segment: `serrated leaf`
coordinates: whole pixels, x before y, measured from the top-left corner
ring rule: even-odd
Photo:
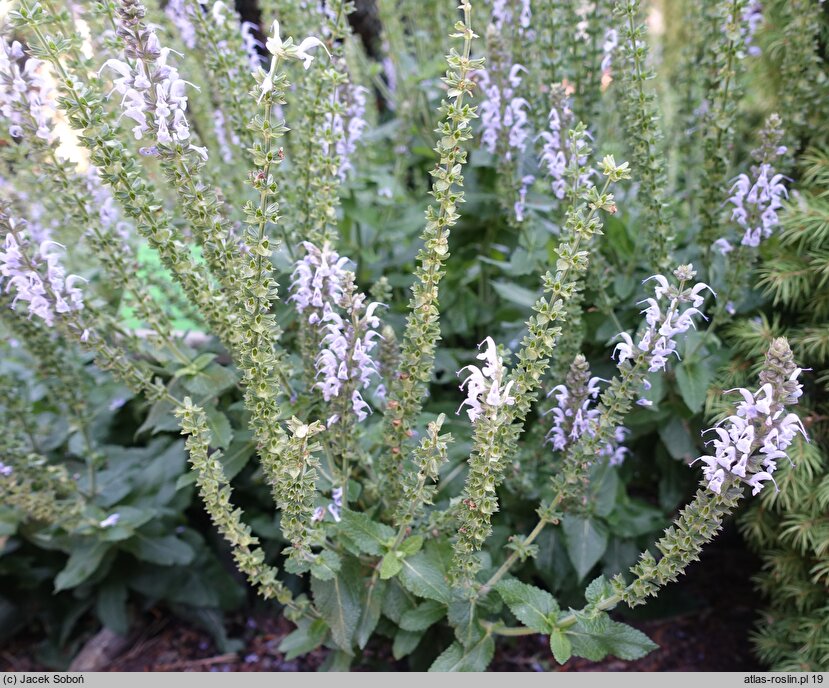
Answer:
[[[381,562],[380,569],[380,578],[383,580],[387,580],[392,578],[402,571],[403,566],[401,558],[396,554],[398,553],[392,551],[385,554]]]
[[[395,532],[390,526],[373,521],[369,516],[361,512],[349,511],[343,511],[339,527],[364,553],[379,556],[383,551],[383,544],[395,538]]]
[[[497,585],[496,589],[505,603],[516,617],[529,628],[545,634],[550,632],[555,616],[559,610],[559,606],[554,597],[548,592],[514,579],[503,580]]]
[[[354,635],[361,616],[360,595],[362,575],[359,563],[352,559],[346,559],[337,575],[329,581],[323,581],[317,578],[311,578],[311,587],[316,607],[330,628],[332,637],[337,646],[344,651],[351,652]]]
[[[328,627],[324,620],[318,619],[311,621],[305,619],[298,621],[298,628],[284,638],[277,649],[285,654],[285,659],[290,660],[314,650],[324,642],[328,632]]]
[[[434,600],[427,600],[419,605],[415,608],[404,613],[401,618],[400,623],[400,627],[409,631],[424,631],[445,616],[447,612],[446,606]]]
[[[222,449],[228,448],[233,438],[233,430],[230,422],[226,415],[218,410],[215,406],[209,406],[205,408],[206,414],[207,424],[212,436],[212,440],[211,445]]]
[[[658,649],[658,645],[652,641],[642,632],[621,622],[611,622],[611,626],[605,634],[603,639],[609,653],[623,660],[634,660],[643,657],[653,650]]]
[[[550,633],[550,644],[551,650],[555,659],[558,663],[563,665],[569,660],[572,655],[572,646],[570,641],[562,631],[556,628]]]
[[[463,598],[454,600],[448,605],[447,618],[449,623],[454,629],[457,640],[465,647],[470,647],[479,641],[484,633],[483,629],[478,622],[477,606],[473,601]]]
[[[604,576],[599,576],[589,584],[585,591],[585,597],[588,602],[593,603],[612,595],[612,588],[610,584]]]
[[[571,628],[566,631],[572,643],[572,651],[574,655],[583,657],[592,661],[598,661],[609,655],[613,655],[621,659],[630,660],[641,658],[658,646],[649,639],[646,635],[635,629],[622,623],[611,621],[605,613],[600,616],[592,619],[582,618]]]
[[[373,584],[365,588],[365,599],[361,602],[362,612],[357,631],[356,641],[359,648],[363,649],[373,633],[378,623],[380,617],[385,595],[389,584],[383,580],[375,580]]]
[[[455,642],[440,655],[429,668],[429,672],[480,672],[485,671],[491,660],[494,653],[495,643],[491,636],[486,635],[471,647],[466,650],[460,643]]]
[[[578,579],[582,580],[599,560],[607,547],[608,535],[606,528],[603,524],[593,519],[567,515],[562,520],[562,526],[566,539],[568,555],[578,575]]]
[[[436,551],[421,551],[411,557],[402,560],[403,569],[400,573],[400,580],[406,589],[418,596],[446,603],[450,602],[450,589],[447,583],[442,563]]]

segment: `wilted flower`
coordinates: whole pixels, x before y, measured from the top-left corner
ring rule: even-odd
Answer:
[[[492,338],[488,336],[478,347],[486,346],[485,350],[477,355],[478,360],[485,361],[485,365],[481,367],[470,365],[461,369],[457,375],[469,370],[469,374],[460,386],[461,391],[466,388],[467,397],[458,409],[458,414],[465,405],[469,406],[467,412],[470,419],[473,423],[487,411],[484,406],[495,409],[505,405],[514,405],[515,399],[509,394],[514,383],[510,381],[504,386],[505,369],[502,360],[497,353],[497,348]]]

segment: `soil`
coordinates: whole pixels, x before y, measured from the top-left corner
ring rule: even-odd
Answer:
[[[737,535],[729,531],[707,548],[700,561],[690,566],[686,576],[643,609],[650,615],[659,614],[658,618],[635,617],[630,611],[619,618],[641,630],[659,645],[659,649],[638,661],[627,662],[611,657],[597,663],[575,658],[560,667],[552,660],[546,637],[536,636],[499,640],[490,671],[753,671],[763,669],[752,655],[750,637],[755,619],[757,599],[750,580],[759,567],[757,559],[747,551]],[[277,650],[282,638],[292,630],[292,625],[280,617],[256,616],[237,616],[228,621],[228,636],[245,642],[243,649],[235,653],[219,653],[209,633],[179,620],[162,610],[156,609],[147,615],[129,647],[102,669],[110,671],[315,671],[324,663],[329,651],[323,648],[288,662]],[[0,670],[35,671],[48,669],[36,661],[35,654],[40,638],[24,634],[0,649]],[[388,642],[369,643],[354,671],[407,671],[406,661],[395,661],[390,655]]]

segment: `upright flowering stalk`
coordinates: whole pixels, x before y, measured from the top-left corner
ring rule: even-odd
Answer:
[[[443,268],[448,255],[449,230],[458,220],[457,205],[463,201],[463,193],[459,188],[463,182],[462,170],[467,158],[463,145],[472,136],[470,122],[476,115],[476,110],[464,101],[471,96],[474,86],[469,73],[482,67],[482,61],[470,57],[473,38],[477,37],[471,27],[471,6],[469,0],[463,0],[460,6],[465,18],[456,24],[453,37],[463,39],[463,51],[460,55],[453,49],[447,58],[449,66],[445,80],[448,86],[447,97],[441,109],[445,117],[438,129],[440,137],[435,148],[440,160],[432,172],[433,180],[432,193],[436,201],[426,211],[426,227],[421,237],[425,244],[418,254],[418,263],[401,350],[400,368],[396,379],[392,381],[386,413],[384,433],[387,449],[383,454],[380,467],[390,504],[395,505],[400,497],[400,474],[408,470],[405,463],[407,453],[406,442],[413,434],[432,373],[436,345],[439,335],[438,285],[444,273]]]
[[[121,76],[114,81],[115,91],[122,96],[123,115],[136,123],[132,130],[138,140],[150,133],[157,144],[142,152],[160,156],[166,177],[178,194],[180,206],[204,251],[204,255],[212,273],[229,296],[236,292],[238,272],[236,240],[223,213],[222,203],[215,189],[202,179],[208,150],[192,144],[187,114],[187,84],[169,62],[171,49],[161,47],[156,32],[144,22],[145,9],[139,0],[121,0],[117,11],[119,36],[123,43],[125,60],[110,59],[103,65]]]
[[[103,106],[101,93],[70,70],[64,55],[71,50],[71,44],[59,38],[47,37],[41,28],[51,24],[41,5],[23,1],[11,15],[15,27],[32,33],[29,44],[32,51],[51,64],[60,76],[58,83],[62,98],[58,99],[58,104],[72,126],[84,133],[79,142],[90,152],[90,162],[99,170],[102,180],[113,190],[113,194],[129,216],[136,221],[136,228],[157,252],[162,263],[170,272],[222,342],[230,346],[236,335],[235,320],[224,295],[215,288],[204,266],[196,262],[188,249],[182,242],[152,185],[143,177],[135,159],[113,135],[113,127]]]
[[[757,395],[741,389],[744,401],[725,422],[727,428],[715,428],[718,437],[715,456],[702,457],[706,487],[698,490],[692,503],[684,509],[675,523],[656,544],[661,557],[658,561],[650,552],[644,552],[638,564],[631,569],[635,579],[627,585],[621,575],[614,579],[615,594],[607,603],[609,608],[620,599],[632,606],[644,603],[648,596],[655,595],[660,587],[671,581],[675,581],[689,563],[697,559],[702,547],[716,535],[724,517],[733,511],[743,494],[743,483],[751,485],[753,494],[757,494],[771,477],[776,460],[785,458],[785,450],[797,434],[805,434],[797,415],[786,410],[796,403],[802,391],[797,379],[801,371],[794,362],[792,352],[785,337],[772,340],[760,377],[761,387]],[[728,442],[720,434],[720,429],[728,435]],[[737,437],[730,436],[733,429]]]
[[[559,324],[567,318],[567,303],[580,288],[580,279],[587,270],[590,244],[595,236],[601,233],[602,222],[598,215],[599,210],[615,212],[616,208],[612,194],[607,193],[610,184],[629,177],[627,163],[617,166],[611,155],[603,160],[602,168],[607,180],[601,192],[593,187],[584,193],[585,202],[569,210],[558,254],[556,274],[549,272],[543,277],[544,295],[534,305],[535,315],[527,321],[528,332],[517,355],[517,364],[504,383],[504,389],[509,391],[510,404],[505,404],[499,413],[486,416],[486,422],[476,423],[472,454],[468,460],[470,468],[462,499],[457,505],[458,537],[454,550],[453,574],[470,590],[480,563],[476,555],[491,532],[491,517],[498,509],[497,488],[503,478],[504,468],[517,443],[562,329]]]
[[[205,67],[223,95],[222,108],[228,122],[230,141],[242,151],[247,151],[253,144],[253,133],[246,127],[255,110],[255,103],[246,96],[252,85],[252,74],[257,72],[262,63],[251,40],[250,30],[241,24],[237,14],[219,0],[211,4],[204,3],[199,0],[180,0],[185,15],[194,28],[196,40],[205,61]],[[212,6],[221,5],[221,21],[216,21]]]
[[[381,304],[374,302],[366,305],[366,296],[355,289],[353,272],[345,269],[347,258],[342,258],[325,243],[322,250],[306,241],[306,256],[297,262],[293,275],[292,296],[296,309],[303,317],[301,332],[305,354],[314,360],[313,387],[318,390],[331,410],[326,425],[330,430],[335,452],[343,461],[343,485],[348,479],[348,464],[354,453],[354,423],[366,420],[371,409],[361,394],[370,387],[374,377],[379,377],[378,367],[372,354],[377,344],[380,322],[375,312]]]
[[[616,3],[614,12],[620,23],[619,29],[622,40],[623,63],[617,71],[622,80],[623,92],[621,99],[626,138],[631,144],[631,163],[635,174],[641,185],[638,196],[645,209],[641,219],[651,265],[662,272],[670,268],[672,247],[674,240],[670,224],[670,216],[665,199],[665,159],[660,146],[663,138],[653,91],[647,88],[646,82],[654,78],[654,72],[647,64],[648,49],[647,30],[640,20],[640,0],[620,0]]]
[[[736,312],[736,306],[732,300],[744,285],[746,273],[751,270],[758,257],[757,249],[762,241],[770,237],[779,224],[778,211],[782,208],[784,199],[788,197],[783,175],[776,172],[774,165],[777,159],[788,151],[780,143],[784,134],[780,117],[775,113],[767,118],[764,128],[760,132],[761,145],[752,154],[756,162],[750,169],[750,175],[743,173],[734,179],[728,203],[732,206],[730,219],[742,234],[737,243],[731,235],[722,236],[713,245],[725,258],[726,269],[725,280],[725,296],[721,308],[725,312],[732,314]],[[714,318],[722,318],[722,313],[717,311]]]
[[[546,437],[555,451],[563,451],[584,435],[594,435],[596,422],[600,412],[595,404],[600,392],[599,384],[600,378],[590,376],[589,364],[583,355],[579,354],[573,361],[564,384],[554,387],[547,396],[554,396],[558,404],[549,411],[553,417],[553,424]],[[605,443],[600,450],[599,457],[607,459],[610,465],[618,465],[622,463],[628,450],[621,445],[628,431],[620,425],[615,428],[612,440]]]
[[[306,426],[292,422],[288,426],[290,436],[283,427],[280,393],[292,394],[287,380],[287,369],[278,345],[281,329],[272,311],[279,292],[272,263],[269,227],[279,224],[278,188],[275,172],[283,157],[275,145],[287,130],[283,123],[274,123],[275,105],[284,103],[284,95],[290,84],[280,66],[289,61],[300,61],[307,68],[313,58],[307,51],[322,44],[312,36],[295,45],[292,38],[281,39],[279,23],[274,21],[272,34],[266,43],[272,59],[268,70],[260,69],[256,77],[257,85],[249,95],[259,102],[259,113],[248,123],[257,138],[250,150],[254,166],[249,176],[249,184],[258,198],[247,202],[244,209],[246,227],[244,241],[250,250],[242,263],[237,300],[244,305],[242,316],[243,331],[238,360],[245,385],[245,405],[249,411],[263,469],[279,509],[289,516],[285,524],[285,534],[292,546],[291,557],[296,571],[307,570],[317,558],[310,548],[311,541],[301,529],[310,525],[316,496],[316,464],[312,456],[315,450],[305,444],[306,438],[318,433],[318,424]]]
[[[720,0],[715,6],[711,20],[714,33],[705,49],[712,52],[710,57],[711,69],[703,102],[701,127],[703,132],[704,166],[701,180],[701,239],[707,245],[716,240],[718,233],[722,191],[730,161],[735,131],[734,125],[740,94],[739,77],[744,68],[746,30],[748,18],[745,12],[750,0]]]

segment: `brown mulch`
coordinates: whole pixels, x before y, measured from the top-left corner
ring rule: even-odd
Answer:
[[[638,661],[627,662],[611,657],[596,663],[576,657],[560,668],[552,659],[546,637],[534,636],[499,640],[491,671],[753,671],[761,668],[751,653],[750,633],[754,622],[757,599],[749,579],[759,564],[733,533],[714,543],[680,581],[663,592],[662,598],[654,603],[675,611],[670,615],[651,619],[619,618],[643,631],[661,647]],[[161,610],[153,610],[145,619],[128,648],[104,669],[110,671],[316,671],[329,653],[323,648],[288,662],[277,649],[283,637],[292,631],[292,624],[278,616],[235,617],[228,622],[228,636],[244,641],[244,648],[237,653],[220,653],[208,632],[178,620]],[[33,658],[40,637],[22,636],[0,649],[0,670],[34,671],[46,669]],[[360,671],[382,670],[407,671],[406,661],[397,662],[390,656],[389,641],[380,638],[378,643],[371,643],[354,669]],[[677,614],[677,606],[686,610]]]

